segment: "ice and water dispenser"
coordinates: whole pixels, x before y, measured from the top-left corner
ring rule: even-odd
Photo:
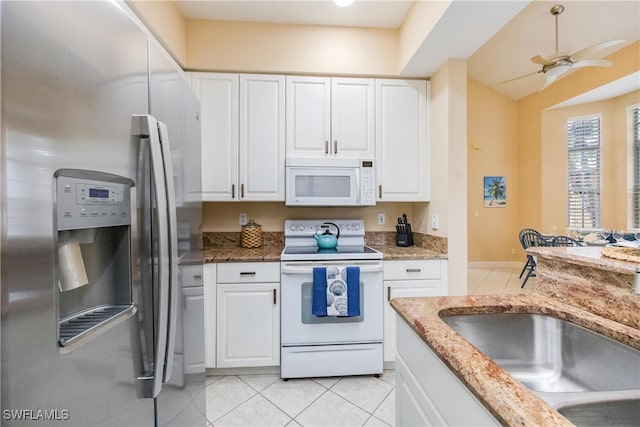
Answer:
[[[55,214],[57,249],[55,267],[55,275],[58,312],[58,344],[62,352],[71,350],[115,323],[130,317],[136,310],[133,301],[132,266],[132,213],[132,197],[133,181],[127,178],[100,172],[70,169],[56,171],[55,178]]]

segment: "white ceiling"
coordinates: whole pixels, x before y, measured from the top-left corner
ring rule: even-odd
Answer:
[[[432,32],[425,41],[403,73],[408,76],[430,76],[446,58],[467,58],[469,76],[517,100],[537,90],[544,81],[544,75],[538,74],[514,82],[497,85],[502,81],[539,70],[540,66],[532,63],[529,59],[537,54],[547,58],[555,52],[554,16],[550,12],[551,7],[560,1],[524,0],[454,0]],[[397,0],[356,0],[352,6],[345,8],[338,7],[330,0],[234,0],[178,0],[177,4],[182,13],[190,18],[317,25],[387,28],[399,28],[412,5],[413,1]],[[634,0],[622,1],[564,0],[565,11],[559,16],[559,51],[569,53],[600,42],[616,39],[626,39],[626,43],[599,52],[592,57],[602,57],[640,38],[640,1]],[[627,91],[638,89],[639,82],[634,86]]]

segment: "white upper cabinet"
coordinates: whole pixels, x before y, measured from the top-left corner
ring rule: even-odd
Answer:
[[[429,201],[429,185],[428,164],[427,113],[428,83],[423,80],[397,80],[383,79],[376,81],[376,168],[378,188],[377,201],[387,201],[420,202]]]
[[[352,157],[373,159],[375,155],[374,96],[374,79],[287,76],[287,157]]]
[[[285,108],[285,76],[224,74],[218,73],[192,73],[192,88],[199,97],[201,104],[203,201],[284,201]]]
[[[192,73],[192,87],[199,99],[201,104],[202,185],[203,201],[227,201],[236,200],[237,190],[238,164],[238,100],[239,78],[238,74]]]
[[[253,201],[284,201],[284,185],[285,177],[284,173],[285,155],[285,76],[257,75],[240,75],[240,95],[239,170],[240,200]]]

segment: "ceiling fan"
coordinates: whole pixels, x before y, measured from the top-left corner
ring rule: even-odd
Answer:
[[[559,4],[553,6],[550,10],[551,14],[555,16],[555,52],[550,58],[546,59],[539,55],[533,56],[530,60],[534,63],[543,66],[540,70],[498,83],[501,84],[510,82],[541,73],[545,74],[546,79],[541,88],[537,91],[542,91],[555,81],[557,77],[567,72],[571,69],[592,66],[608,67],[612,65],[612,62],[604,59],[582,59],[594,52],[625,42],[627,40],[612,40],[601,43],[582,49],[571,54],[559,53],[558,48],[558,16],[565,10],[564,6]]]

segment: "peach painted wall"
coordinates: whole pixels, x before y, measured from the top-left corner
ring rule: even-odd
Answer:
[[[365,228],[369,231],[394,231],[397,220],[403,213],[407,214],[409,222],[413,222],[412,203],[379,203],[375,206],[371,207],[318,208],[288,207],[282,202],[211,202],[204,204],[203,221],[203,231],[240,231],[241,227],[238,222],[239,213],[247,213],[248,217],[253,219],[262,226],[263,231],[279,232],[284,230],[284,219],[305,219],[328,218],[342,219],[356,218],[365,220]],[[377,225],[377,213],[384,213],[386,218],[386,225]]]
[[[518,199],[521,195],[518,190],[517,159],[517,102],[479,82],[470,78],[468,82],[467,112],[468,126],[468,143],[467,147],[468,159],[467,189],[468,255],[469,262],[495,262],[520,260],[524,255],[517,237]],[[507,205],[499,208],[484,208],[483,180],[485,176],[505,176]]]
[[[285,73],[348,75],[397,75],[397,45],[398,34],[396,30],[275,24],[188,19],[187,24],[187,61],[189,70],[238,72]]]
[[[543,230],[550,225],[543,220],[543,199],[556,197],[557,191],[550,193],[543,191],[543,172],[548,173],[547,166],[543,164],[542,117],[545,109],[593,89],[631,74],[640,70],[640,41],[637,41],[607,57],[614,63],[610,68],[584,68],[562,78],[542,92],[537,92],[518,101],[518,152],[517,156],[518,168],[518,191],[521,195],[518,201],[518,228],[531,227]]]
[[[542,231],[548,233],[554,230],[561,234],[567,229],[567,199],[566,194],[567,182],[566,123],[569,118],[596,115],[601,116],[601,129],[602,149],[601,166],[602,170],[601,219],[603,228],[627,229],[627,199],[626,195],[627,183],[627,136],[626,107],[640,103],[640,90],[612,99],[569,107],[542,111],[542,134],[541,163],[545,172],[542,176],[542,186],[541,227]],[[552,194],[556,197],[546,196]]]
[[[173,1],[126,0],[127,4],[145,24],[180,65],[183,69],[187,66],[186,43],[186,20],[178,9]]]

